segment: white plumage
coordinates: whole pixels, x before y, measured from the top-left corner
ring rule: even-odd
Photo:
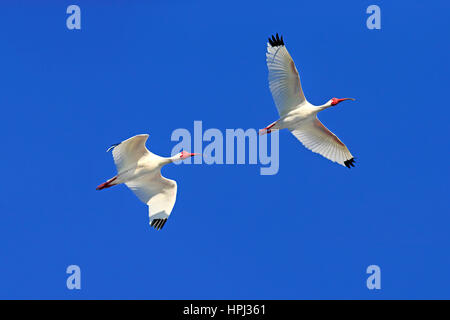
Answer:
[[[304,96],[298,72],[292,59],[285,46],[280,46],[272,47],[268,42],[267,47],[266,60],[269,72],[269,86],[274,100],[279,113],[280,117],[295,109],[306,100]]]
[[[351,98],[338,99],[334,98],[330,99],[326,104],[319,106],[314,106],[307,101],[302,90],[299,74],[292,58],[284,45],[283,37],[277,35],[270,38],[267,47],[266,60],[269,72],[269,86],[280,117],[281,118],[260,131],[261,135],[269,133],[273,130],[278,130],[286,128],[290,130],[295,137],[307,148],[312,151],[320,154],[326,158],[349,168],[354,165],[354,159],[347,147],[343,144],[339,138],[335,135],[322,124],[317,117],[317,113],[346,100],[355,100]]]
[[[134,192],[139,199],[148,205],[149,211],[150,225],[156,229],[161,229],[166,222],[175,204],[177,191],[177,183],[173,180],[167,179],[161,175],[161,168],[165,165],[174,161],[182,160],[197,154],[183,151],[175,156],[167,158],[161,157],[152,153],[146,148],[145,144],[148,138],[148,134],[141,134],[130,138],[118,144],[111,146],[108,151],[112,149],[112,153],[117,170],[117,175],[97,187],[98,191],[116,185],[123,183]]]

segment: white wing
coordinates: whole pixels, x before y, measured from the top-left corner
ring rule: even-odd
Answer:
[[[112,152],[115,164],[117,168],[118,173],[134,168],[137,166],[139,160],[143,157],[151,154],[145,145],[148,138],[148,134],[140,134],[132,137],[118,144],[112,146],[109,150],[113,148]]]
[[[342,143],[340,139],[330,131],[321,123],[317,117],[313,121],[304,123],[298,128],[290,129],[294,136],[301,141],[304,146],[314,152],[320,154],[326,158],[349,168],[354,165],[355,160],[346,146]]]
[[[285,47],[282,36],[280,40],[277,33],[276,37],[272,36],[267,46],[266,60],[269,72],[269,84],[272,95],[280,116],[282,116],[297,108],[299,104],[306,100],[302,90],[299,75],[293,60]]]
[[[148,175],[126,182],[126,184],[137,196],[140,200],[148,205],[149,211],[150,225],[158,230],[163,227],[173,208],[176,200],[177,186],[176,181],[168,179],[164,177],[159,173],[152,176]]]

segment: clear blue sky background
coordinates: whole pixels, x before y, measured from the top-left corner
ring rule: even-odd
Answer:
[[[1,61],[0,87],[2,163],[0,243],[0,298],[51,298],[248,299],[355,298],[359,299],[400,298],[450,298],[449,215],[449,79],[448,40],[450,3],[446,1],[294,1],[225,1],[40,1],[2,1],[0,8]],[[148,226],[147,208],[124,185],[98,192],[94,187],[116,173],[112,158],[105,150],[111,144],[140,133],[150,133],[148,147],[157,154],[168,155],[176,143],[169,140],[175,128],[193,129],[193,120],[202,120],[204,128],[262,128],[278,118],[268,86],[265,60],[266,38],[274,32],[282,33],[299,70],[308,101],[320,105],[332,97],[356,97],[356,102],[344,103],[321,114],[321,120],[347,144],[357,159],[357,167],[349,170],[306,150],[288,131],[280,133],[280,170],[276,176],[261,176],[257,165],[216,165],[166,166],[162,174],[178,181],[178,197],[170,219],[160,233]],[[82,269],[82,291],[66,290],[66,266],[77,263]],[[366,268],[373,263],[382,267],[382,290],[370,292],[366,287]],[[66,7],[77,3],[82,9],[82,31],[71,31],[66,28]],[[367,30],[365,9],[372,3],[381,6],[382,30]]]

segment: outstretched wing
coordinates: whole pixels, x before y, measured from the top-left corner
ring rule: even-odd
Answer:
[[[317,117],[314,120],[308,123],[302,123],[301,127],[290,129],[294,136],[301,141],[304,146],[314,152],[320,154],[331,161],[336,162],[348,168],[353,167],[355,161],[352,155],[344,143],[321,123]]]
[[[160,229],[163,227],[173,208],[176,200],[177,188],[176,181],[165,178],[160,173],[156,176],[148,176],[148,175],[126,182],[126,184],[136,195],[140,200],[148,205],[149,211],[150,225],[156,229]]]
[[[293,60],[287,50],[284,44],[283,37],[279,38],[278,34],[270,38],[267,47],[266,60],[269,72],[269,85],[272,95],[280,116],[282,116],[295,109],[303,102],[306,100],[301,86],[299,75]]]
[[[136,167],[140,159],[145,156],[151,154],[145,145],[148,138],[148,134],[140,134],[132,137],[118,144],[112,146],[107,150],[109,151],[112,147],[113,151],[112,152],[114,160],[118,173],[131,169]]]

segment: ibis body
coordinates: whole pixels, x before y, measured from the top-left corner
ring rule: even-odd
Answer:
[[[266,60],[269,72],[269,85],[272,95],[280,116],[280,119],[274,122],[265,128],[260,130],[260,135],[270,133],[274,130],[288,129],[304,146],[312,151],[320,154],[326,158],[349,168],[354,165],[355,159],[343,142],[320,122],[317,116],[319,112],[336,105],[341,102],[347,100],[355,100],[351,98],[342,98],[344,99],[333,98],[323,105],[315,106],[309,103],[306,99],[302,89],[299,75],[293,60],[286,48],[282,36],[280,38],[277,33],[276,36],[272,36],[267,44]]]
[[[118,144],[111,146],[107,151],[112,150],[114,160],[117,170],[117,175],[96,187],[96,189],[100,190],[120,184],[124,184],[133,191],[140,200],[148,205],[149,211],[150,225],[159,231],[164,226],[175,204],[177,191],[177,183],[173,180],[165,178],[161,174],[161,168],[165,165],[170,163],[188,158],[197,154],[183,151],[175,156],[169,157],[161,157],[152,153],[146,148],[145,144],[148,138],[148,134],[140,134],[132,137]]]

